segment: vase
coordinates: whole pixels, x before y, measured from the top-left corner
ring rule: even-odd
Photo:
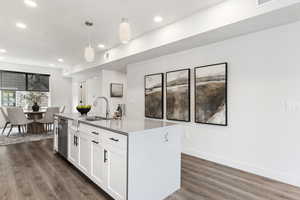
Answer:
[[[34,103],[33,107],[32,105],[32,110],[35,112],[39,111],[40,107],[37,103]]]

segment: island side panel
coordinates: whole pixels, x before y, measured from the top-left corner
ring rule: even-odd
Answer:
[[[128,200],[162,200],[180,188],[181,178],[181,159],[182,143],[181,139],[183,134],[183,127],[178,125],[153,129],[129,134],[128,159]]]

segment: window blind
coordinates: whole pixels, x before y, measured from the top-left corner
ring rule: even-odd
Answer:
[[[48,92],[49,90],[49,75],[35,74],[27,74],[27,90],[30,91],[39,91]]]
[[[15,90],[22,91],[26,90],[26,75],[25,73],[11,72],[2,71],[1,74],[1,89],[4,90],[10,90],[17,91]]]

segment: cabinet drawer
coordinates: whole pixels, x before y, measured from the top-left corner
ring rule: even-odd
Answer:
[[[110,131],[104,130],[103,131],[103,140],[104,144],[113,147],[117,147],[123,149],[127,149],[127,136],[115,133]]]
[[[88,133],[94,136],[100,136],[102,131],[103,130],[92,126],[81,123],[79,127],[79,130],[83,132]]]

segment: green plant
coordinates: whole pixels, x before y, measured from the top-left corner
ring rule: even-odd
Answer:
[[[39,92],[30,92],[26,94],[23,94],[21,97],[21,99],[24,100],[28,103],[32,105],[35,103],[40,104],[41,104],[41,101],[43,97],[47,97],[47,95],[43,93]]]
[[[82,109],[89,109],[93,106],[89,105],[79,105],[75,108]]]

